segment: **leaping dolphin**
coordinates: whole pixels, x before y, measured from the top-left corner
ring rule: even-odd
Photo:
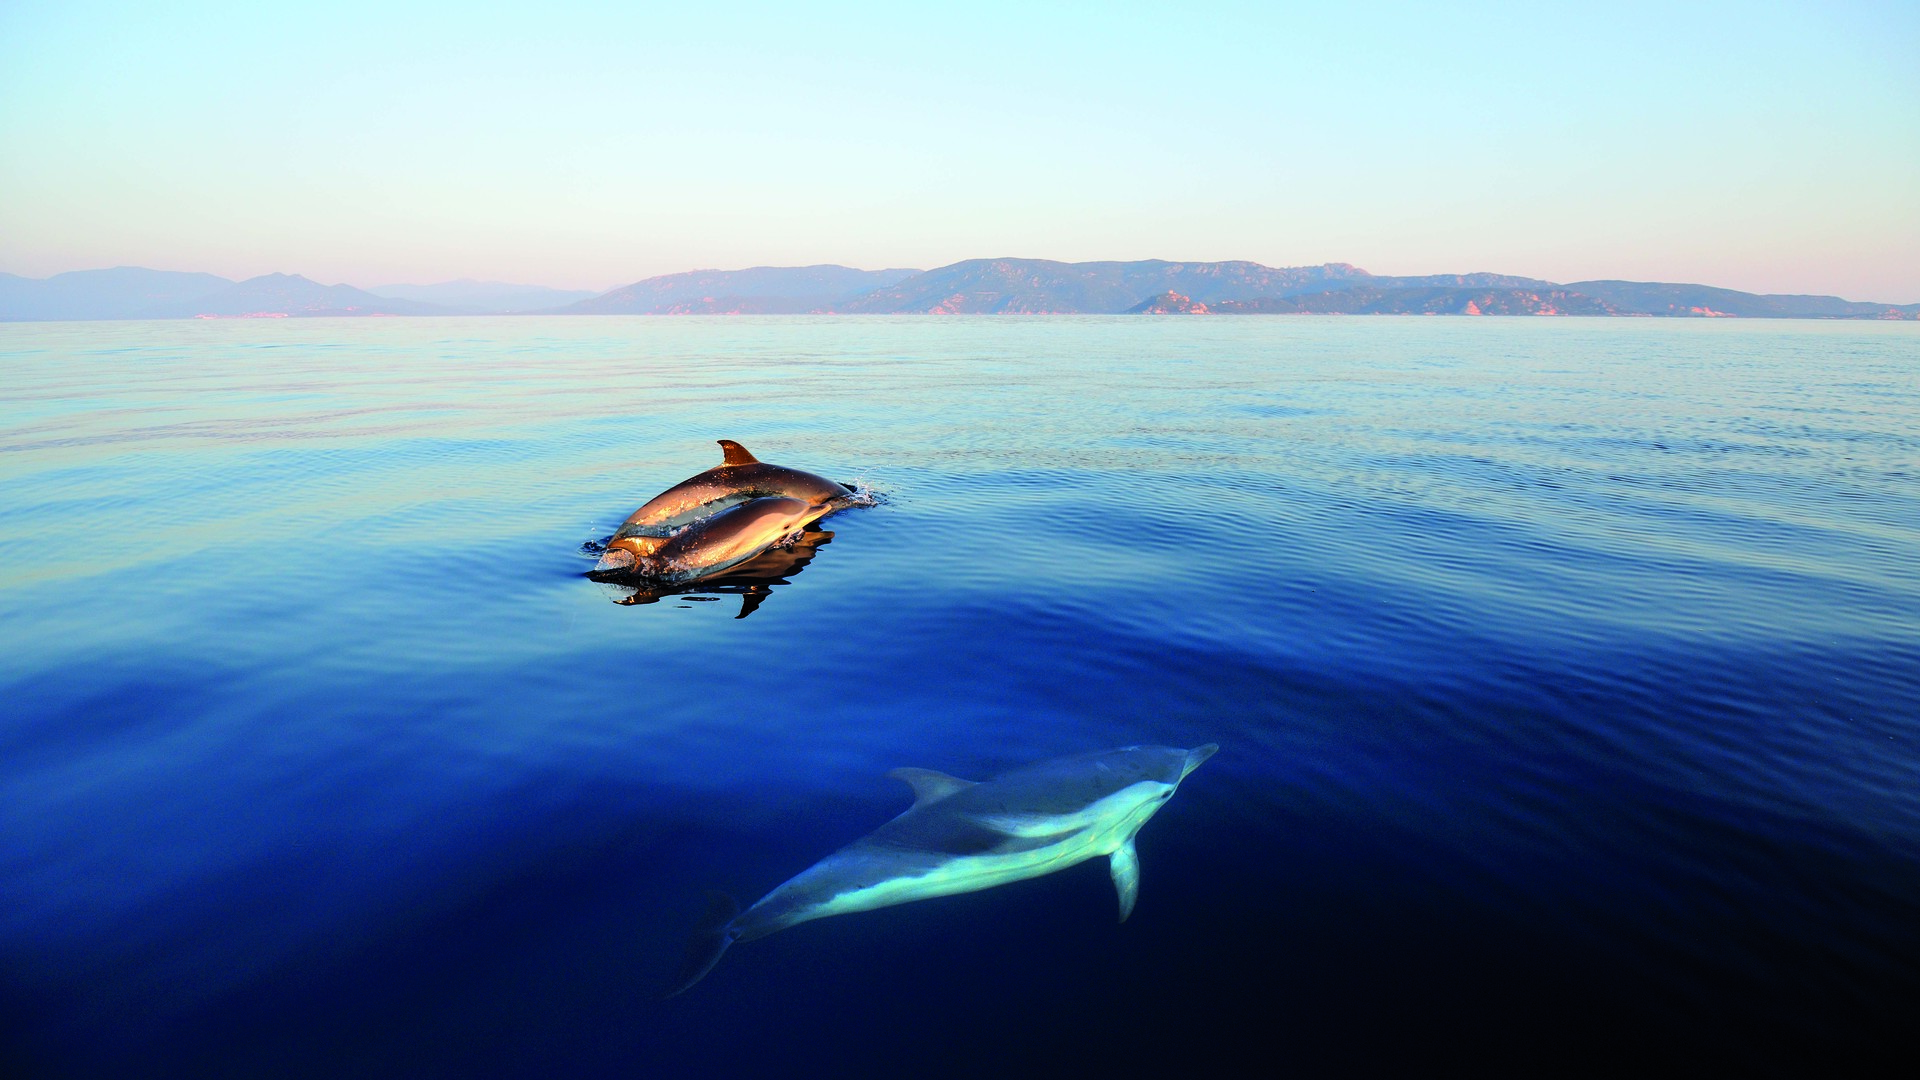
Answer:
[[[672,989],[665,996],[675,996],[701,980],[733,942],[756,939],[811,920],[977,890],[1050,873],[1099,856],[1107,856],[1119,899],[1119,919],[1125,921],[1136,904],[1140,872],[1133,839],[1143,825],[1173,794],[1183,779],[1218,750],[1216,743],[1188,750],[1155,746],[1133,746],[1032,764],[979,784],[925,769],[899,768],[888,774],[910,784],[916,797],[913,806],[872,833],[844,847],[773,890],[742,913],[730,898],[717,894]]]
[[[836,508],[830,500],[814,502],[788,497],[767,497],[736,504],[669,537],[631,536],[612,540],[596,566],[596,571],[629,573],[660,582],[682,581],[722,571],[759,555],[784,538],[795,533]]]
[[[797,498],[810,503],[849,497],[854,493],[849,488],[814,474],[795,469],[764,463],[735,441],[722,439],[723,463],[679,483],[657,495],[632,514],[613,534],[614,541],[633,536],[666,536],[674,528],[726,508],[755,498],[777,496]]]

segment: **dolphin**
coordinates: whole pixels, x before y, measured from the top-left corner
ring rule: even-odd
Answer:
[[[661,582],[677,582],[714,574],[758,556],[778,542],[835,509],[831,499],[815,502],[789,497],[766,497],[735,504],[666,538],[634,535],[612,540],[596,566],[596,572],[625,572]]]
[[[1190,773],[1219,749],[1216,743],[1189,750],[1157,746],[1133,746],[1041,762],[977,783],[925,769],[902,768],[888,774],[912,786],[914,805],[881,828],[835,852],[773,890],[742,913],[730,898],[716,893],[668,998],[683,992],[707,974],[733,942],[753,940],[811,920],[978,890],[1046,874],[1105,855],[1119,898],[1119,921],[1126,921],[1135,904],[1140,879],[1134,837]]]
[[[742,619],[756,611],[771,594],[775,586],[787,585],[815,558],[820,548],[831,542],[835,534],[818,528],[817,522],[755,557],[703,578],[675,583],[633,579],[623,575],[590,574],[610,588],[608,594],[613,603],[625,606],[652,604],[671,596],[693,593],[718,593],[741,596],[741,606],[735,618]]]
[[[613,534],[614,541],[632,536],[666,536],[674,528],[726,508],[758,497],[785,496],[813,502],[845,498],[854,494],[848,487],[800,470],[760,462],[753,454],[734,440],[716,440],[723,450],[723,463],[668,488],[635,511]]]

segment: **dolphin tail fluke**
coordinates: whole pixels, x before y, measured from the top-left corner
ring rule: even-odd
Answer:
[[[1125,922],[1134,908],[1138,893],[1140,871],[1137,853],[1133,840],[1130,838],[1110,855],[1110,870],[1118,894],[1119,910],[1118,921]]]
[[[715,965],[735,939],[729,925],[739,912],[738,904],[728,895],[715,891],[708,893],[708,907],[694,936],[689,942],[684,960],[673,984],[660,996],[667,999],[679,995],[701,980]]]

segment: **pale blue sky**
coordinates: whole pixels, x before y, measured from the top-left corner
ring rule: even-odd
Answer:
[[[470,277],[596,288],[689,268],[823,262],[925,268],[968,257],[1251,259],[1276,266],[1348,260],[1380,274],[1494,270],[1564,280],[1598,277],[1701,281],[1752,290],[1823,292],[1870,300],[1920,302],[1920,4],[1453,5],[828,5],[111,3],[0,1],[0,269],[34,276],[120,263],[244,276],[276,270],[363,285]]]

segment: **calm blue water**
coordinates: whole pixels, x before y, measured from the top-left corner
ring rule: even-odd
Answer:
[[[0,992],[6,1065],[47,1076],[832,1076],[1200,1068],[1249,1051],[1301,1075],[1666,1063],[1800,1074],[1908,1035],[1920,1001],[1920,335],[1911,325],[1539,319],[482,319],[0,325]],[[1142,833],[1140,907],[1121,927],[1102,863],[995,890],[815,923],[738,947],[687,996],[656,1002],[712,887],[749,901],[906,806],[896,765],[981,777],[1026,762],[1126,743],[1223,746]],[[879,493],[761,581],[642,603],[588,578],[589,547],[655,491],[718,462],[718,438]]]

